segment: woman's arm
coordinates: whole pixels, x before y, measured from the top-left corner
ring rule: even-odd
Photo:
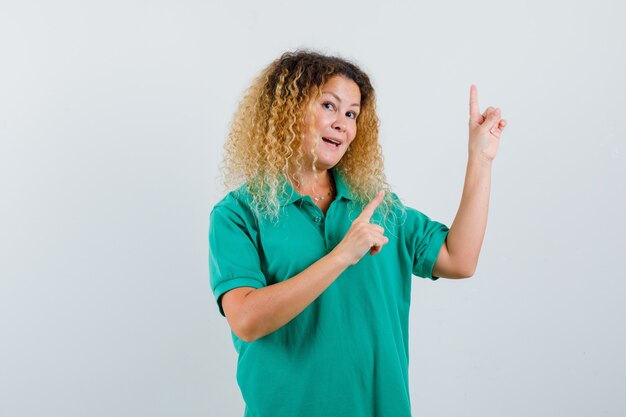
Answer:
[[[222,296],[222,306],[229,325],[235,334],[241,339],[248,343],[273,332],[286,324],[298,315],[320,295],[348,266],[338,254],[331,252],[298,274],[281,282],[257,289],[250,287],[240,287],[227,292]]]
[[[491,182],[492,163],[496,155],[500,137],[506,124],[505,120],[501,118],[500,109],[490,107],[481,115],[479,111],[476,87],[472,85],[470,89],[469,153],[464,187],[460,206],[434,267],[433,274],[440,277],[463,278],[472,276],[475,271],[485,233],[487,222]]]
[[[462,199],[456,216],[433,269],[433,275],[446,278],[464,278],[471,277],[475,271],[486,228],[490,193],[491,173],[491,162],[477,159],[468,161]]]
[[[376,208],[383,199],[384,193],[380,192],[363,210],[354,222],[340,243],[328,254],[298,274],[281,282],[257,289],[250,287],[242,287],[226,292],[222,298],[222,306],[230,327],[239,338],[247,342],[251,342],[275,331],[291,321],[316,299],[349,266],[355,264],[368,252],[373,255],[379,252],[388,241],[384,234],[384,229],[376,224],[370,224],[369,221]]]

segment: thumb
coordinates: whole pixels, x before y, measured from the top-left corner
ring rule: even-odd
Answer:
[[[500,120],[501,120],[501,112],[499,108],[497,108],[489,114],[486,119],[483,123],[483,126],[487,129],[485,130],[490,130],[497,126],[498,125]]]

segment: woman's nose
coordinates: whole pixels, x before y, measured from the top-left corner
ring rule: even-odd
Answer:
[[[333,123],[332,127],[337,130],[340,131],[345,131],[346,127],[346,123],[342,119],[340,115],[339,117],[337,117]]]

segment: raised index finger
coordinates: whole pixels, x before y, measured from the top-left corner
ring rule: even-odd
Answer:
[[[384,195],[384,190],[381,190],[364,208],[361,213],[357,218],[364,221],[369,222],[375,210],[379,206],[383,199]]]
[[[470,88],[470,101],[469,105],[470,109],[470,119],[479,122],[481,119],[481,115],[479,109],[477,94],[477,88],[473,83]]]

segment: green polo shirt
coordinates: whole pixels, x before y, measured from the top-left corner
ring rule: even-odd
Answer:
[[[402,417],[411,415],[408,379],[408,324],[412,275],[433,279],[432,270],[449,229],[443,224],[431,220],[419,211],[407,207],[394,230],[385,230],[390,242],[375,256],[367,254],[355,265],[348,268],[307,308],[282,328],[251,343],[245,342],[232,333],[235,348],[238,353],[237,380],[246,405],[245,417]],[[250,197],[244,186],[230,193],[212,209],[209,229],[209,265],[211,286],[222,316],[221,296],[231,289],[244,286],[258,288],[277,283],[294,276],[327,254],[340,242],[363,207],[353,196],[339,173],[333,169],[337,193],[325,216],[309,197],[299,195],[288,185],[286,194],[280,199],[281,209],[278,223],[255,217],[249,206]],[[371,222],[381,224],[378,210]]]

